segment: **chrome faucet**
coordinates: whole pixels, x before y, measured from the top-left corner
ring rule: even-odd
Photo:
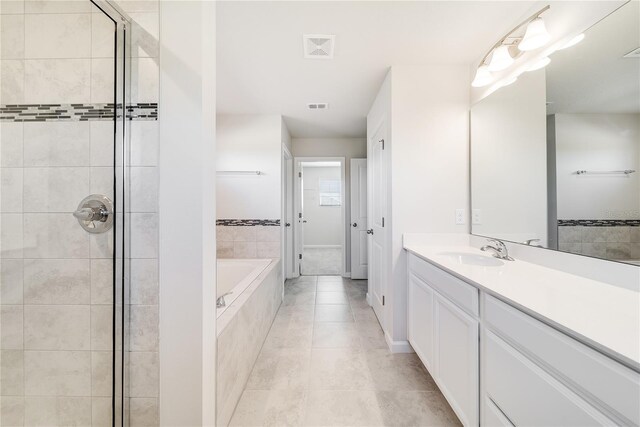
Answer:
[[[541,247],[540,243],[538,243],[542,241],[541,240],[537,238],[533,239],[528,239],[523,243],[529,246]],[[535,242],[536,244],[533,243]]]
[[[216,307],[219,308],[224,307],[226,306],[226,302],[224,298],[224,297],[233,293],[234,292],[228,292],[224,294],[217,298]]]
[[[494,243],[495,246],[490,245],[486,245],[481,248],[482,251],[492,250],[494,252],[493,256],[496,258],[509,261],[514,261],[514,259],[509,256],[507,247],[503,242],[497,239],[488,239],[489,243]]]

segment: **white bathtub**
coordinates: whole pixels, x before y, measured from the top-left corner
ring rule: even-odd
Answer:
[[[231,294],[224,296],[225,302],[225,306],[217,309],[217,315],[218,317],[240,297],[257,277],[267,268],[272,261],[271,259],[219,259],[217,262],[217,297],[221,296],[227,293]]]

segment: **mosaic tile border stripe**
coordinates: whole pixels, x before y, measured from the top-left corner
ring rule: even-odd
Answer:
[[[6,104],[0,105],[0,122],[37,122],[60,121],[106,121],[113,120],[115,107],[113,103],[66,104]],[[132,104],[126,107],[127,120],[157,120],[158,116],[158,103],[139,103],[137,104]]]
[[[216,220],[216,226],[280,226],[280,220],[272,220],[250,219],[220,219]]]
[[[558,226],[574,226],[597,227],[640,227],[640,219],[635,219],[633,220],[558,220]]]

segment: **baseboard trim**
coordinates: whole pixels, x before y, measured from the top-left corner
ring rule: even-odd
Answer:
[[[371,298],[371,297],[369,293],[367,291],[366,296],[366,300],[370,307],[371,305],[372,307]]]
[[[341,249],[342,247],[342,245],[304,245],[303,248],[306,249]]]
[[[405,340],[401,341],[394,341],[386,331],[385,333],[385,339],[389,348],[392,353],[415,353],[409,342]]]

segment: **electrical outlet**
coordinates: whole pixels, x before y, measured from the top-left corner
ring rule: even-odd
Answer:
[[[482,223],[482,217],[481,210],[479,209],[472,209],[472,224],[479,225]]]
[[[464,225],[465,223],[465,210],[463,209],[456,209],[455,214],[455,223],[458,225]]]

